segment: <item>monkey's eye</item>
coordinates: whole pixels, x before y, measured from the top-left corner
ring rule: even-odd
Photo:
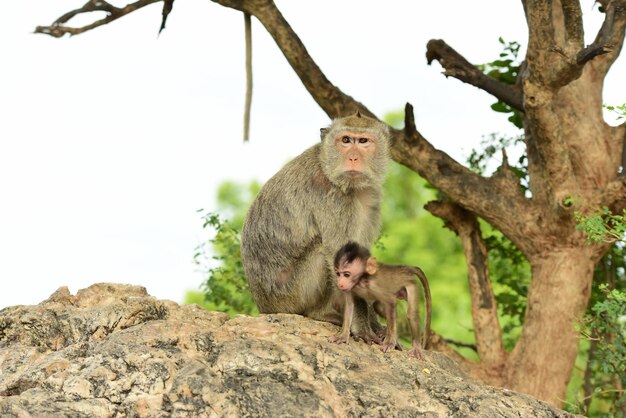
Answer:
[[[349,278],[350,277],[350,273],[348,272],[344,272],[343,275],[345,278]]]
[[[343,136],[341,139],[342,143],[346,144],[350,143],[350,137],[348,136]]]
[[[369,140],[368,138],[362,137],[358,139],[358,141],[360,144],[364,144],[368,142]]]

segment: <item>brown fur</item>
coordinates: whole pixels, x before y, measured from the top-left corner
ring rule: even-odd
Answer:
[[[367,248],[353,242],[349,242],[340,249],[335,256],[335,267],[338,287],[345,293],[345,304],[343,324],[341,333],[328,339],[332,342],[339,343],[348,343],[353,312],[354,297],[381,304],[377,312],[381,313],[386,317],[387,325],[387,331],[382,346],[384,352],[399,346],[397,342],[396,319],[396,304],[398,299],[407,299],[407,317],[411,329],[413,346],[408,355],[424,359],[421,348],[426,348],[430,334],[431,312],[432,314],[431,297],[428,281],[422,270],[417,267],[398,265],[390,265],[377,262],[375,258],[371,257]],[[419,342],[419,320],[418,309],[419,297],[416,276],[422,284],[426,306],[426,313],[423,342]]]

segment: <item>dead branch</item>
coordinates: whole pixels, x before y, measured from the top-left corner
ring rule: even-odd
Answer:
[[[601,27],[593,43],[579,51],[576,57],[576,63],[581,66],[597,56],[611,52],[615,46],[612,43],[614,35],[617,1],[610,1],[605,10],[605,18]]]
[[[162,19],[162,21],[161,26],[159,30],[159,34],[165,29],[167,18],[172,10],[173,6],[174,0],[163,0]]]
[[[444,74],[446,77],[450,76],[481,89],[491,94],[498,99],[519,111],[523,111],[523,102],[521,90],[516,87],[502,83],[495,79],[486,75],[457,52],[442,40],[430,40],[427,45],[427,51],[426,56],[429,65],[433,60],[437,60],[444,69]]]
[[[525,197],[519,186],[519,181],[509,168],[497,171],[490,179],[483,177],[457,162],[446,153],[436,149],[415,128],[415,124],[412,106],[407,103],[405,110],[405,128],[401,130],[392,130],[394,137],[391,152],[393,159],[415,171],[446,194],[452,200],[462,203],[465,208],[479,215],[508,236],[512,237],[519,236],[515,232],[524,225],[528,233],[542,233],[539,229],[532,231],[528,229],[532,222],[527,222],[526,216],[532,217],[536,209],[534,203]],[[515,241],[515,245],[523,251],[531,251],[532,247],[527,242]]]
[[[50,26],[36,26],[35,33],[45,34],[59,38],[66,34],[73,35],[77,35],[95,28],[109,23],[150,4],[158,2],[163,0],[140,0],[129,4],[121,8],[116,7],[103,0],[89,0],[85,5],[78,9],[73,10],[61,16]],[[95,11],[103,11],[107,13],[106,17],[83,27],[69,27],[64,24],[77,15]]]
[[[487,179],[472,172],[445,153],[436,149],[416,129],[411,105],[407,105],[408,124],[404,130],[392,129],[393,140],[392,157],[397,161],[416,171],[431,183],[456,201],[463,202],[464,207],[484,218],[509,236],[524,222],[521,216],[511,220],[512,208],[517,207],[519,212],[530,213],[532,206],[516,187],[514,190],[498,188],[499,180],[493,178]],[[247,13],[257,18],[270,34],[313,98],[330,118],[342,116],[358,110],[365,115],[376,117],[364,105],[343,92],[330,82],[309,54],[304,45],[272,0],[212,0],[223,6]],[[141,0],[118,9],[100,0],[91,0],[82,8],[68,13],[58,20],[51,26],[38,28],[39,32],[61,37],[64,33],[77,34],[100,26],[147,5],[162,0]],[[70,28],[63,25],[74,15],[100,9],[110,14],[104,19],[82,28]],[[508,100],[520,106],[521,97],[517,97],[514,89],[509,89],[511,96]],[[516,243],[519,248],[523,248],[523,243]],[[507,96],[502,89],[502,97]]]
[[[472,314],[477,345],[477,351],[482,361],[488,364],[504,364],[505,354],[499,322],[497,315],[497,307],[490,280],[488,268],[487,247],[481,235],[480,227],[476,216],[454,203],[447,201],[432,201],[425,205],[425,209],[444,220],[446,226],[459,236],[463,244],[468,270],[468,276],[472,305]]]

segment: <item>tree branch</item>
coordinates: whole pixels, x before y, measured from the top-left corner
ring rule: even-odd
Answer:
[[[434,148],[416,129],[411,105],[407,104],[407,127],[403,130],[392,129],[392,158],[416,171],[431,183],[464,207],[482,217],[504,233],[523,251],[528,247],[525,239],[521,240],[515,238],[529,235],[527,229],[523,235],[519,233],[525,222],[533,226],[533,222],[524,221],[524,216],[533,216],[533,206],[530,200],[525,199],[519,188],[519,182],[513,184],[510,177],[504,176],[482,177],[461,165],[445,153]],[[284,18],[272,0],[212,0],[223,6],[251,14],[257,18],[269,32],[308,91],[329,117],[333,118],[351,113],[357,110],[366,115],[376,117],[365,106],[343,92],[329,81],[311,57],[302,42]],[[137,8],[158,0],[142,0],[111,13],[116,18]],[[82,13],[93,7],[103,7],[98,0],[90,2],[81,9],[68,14]]]
[[[430,40],[427,45],[427,51],[426,56],[429,65],[433,60],[437,60],[445,70],[444,73],[445,77],[451,76],[461,81],[477,87],[491,94],[498,99],[519,111],[523,111],[523,103],[522,94],[520,89],[500,82],[486,75],[457,52],[442,40]]]
[[[553,9],[553,3],[540,0],[529,0],[524,3],[528,23],[529,35],[528,57],[531,61],[530,66],[542,66],[531,71],[539,85],[555,88],[560,88],[579,78],[585,65],[596,57],[620,50],[624,39],[624,33],[626,0],[612,0],[604,3],[605,19],[593,43],[583,48],[583,21],[579,2],[575,0],[561,0],[561,9]],[[606,71],[617,55],[617,53],[606,67]],[[556,35],[565,33],[563,40]]]
[[[75,35],[85,32],[100,26],[105,25],[121,17],[133,12],[150,4],[158,2],[163,0],[141,0],[128,4],[121,8],[116,7],[103,0],[89,0],[85,5],[78,9],[73,10],[61,16],[51,26],[36,26],[35,33],[45,34],[59,38],[66,34]],[[103,11],[108,14],[105,18],[94,22],[88,25],[81,27],[70,27],[63,25],[74,17],[81,14],[95,11]]]
[[[583,45],[584,39],[584,33],[582,17],[582,12],[579,0],[561,0],[562,7],[564,18],[564,23],[566,35],[566,42],[579,48]]]
[[[581,66],[597,56],[611,52],[615,46],[612,43],[614,37],[615,27],[616,9],[618,8],[617,1],[610,1],[605,8],[605,18],[601,27],[593,43],[579,51],[576,57],[576,63]],[[623,9],[624,4],[620,5]]]
[[[417,172],[453,199],[485,219],[512,239],[520,249],[526,248],[525,243],[514,238],[521,227],[523,216],[515,216],[513,212],[531,216],[533,206],[521,193],[517,178],[515,184],[511,182],[511,177],[497,176],[487,179],[472,172],[444,153],[434,148],[416,129],[411,105],[407,104],[405,130],[392,129],[392,158]],[[248,12],[256,17],[267,29],[313,98],[331,118],[347,114],[358,109],[367,114],[375,117],[365,106],[344,93],[330,82],[313,60],[297,35],[293,30],[272,1],[266,0],[251,1],[217,0],[222,5]]]
[[[442,191],[452,200],[486,220],[512,240],[521,251],[532,251],[529,239],[533,235],[545,233],[538,228],[532,231],[528,229],[530,225],[535,225],[536,210],[533,202],[525,198],[521,190],[518,177],[506,166],[501,167],[489,178],[480,176],[457,162],[444,152],[436,149],[416,130],[412,106],[407,103],[405,110],[405,128],[401,130],[392,129],[393,139],[391,153],[394,160],[417,172],[430,183]],[[525,233],[519,234],[523,228]]]
[[[482,361],[492,365],[503,364],[505,359],[505,353],[502,341],[502,335],[497,315],[497,306],[493,292],[489,275],[487,247],[481,235],[480,227],[476,216],[450,201],[432,201],[425,205],[426,210],[443,219],[446,226],[457,234],[462,242],[468,269],[468,277],[472,303],[472,314],[474,326],[474,331],[477,343],[477,351]]]
[[[263,25],[273,38],[285,57],[300,79],[307,90],[329,117],[334,118],[346,115],[357,110],[368,116],[375,117],[365,106],[343,92],[329,81],[311,57],[300,39],[283,16],[273,1],[247,1],[213,0],[225,6],[237,8],[243,2],[243,9],[256,17]]]

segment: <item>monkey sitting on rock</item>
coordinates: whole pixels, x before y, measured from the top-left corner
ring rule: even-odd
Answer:
[[[321,129],[321,143],[316,144],[288,163],[264,185],[247,213],[242,231],[241,244],[242,262],[253,298],[261,313],[287,313],[300,314],[314,319],[341,324],[343,298],[335,283],[333,264],[335,251],[347,242],[353,240],[369,246],[378,236],[380,229],[380,205],[385,172],[389,159],[389,130],[386,124],[358,113],[334,120],[329,127]],[[356,297],[352,327],[353,336],[372,342],[381,328],[371,306],[361,299]]]
[[[424,361],[422,345],[419,340],[418,302],[419,297],[417,284],[415,276],[419,279],[424,289],[424,295],[426,308],[425,323],[423,338],[423,347],[426,348],[430,333],[431,311],[431,296],[428,281],[422,270],[417,267],[378,263],[367,248],[355,242],[348,242],[336,253],[334,264],[337,280],[337,286],[345,295],[344,317],[342,329],[339,334],[330,337],[329,341],[335,343],[348,343],[350,338],[350,329],[354,308],[354,296],[383,305],[387,325],[386,334],[381,347],[384,352],[400,347],[397,341],[397,330],[396,323],[397,312],[396,308],[397,300],[408,300],[407,317],[409,322],[412,336],[412,348],[408,351],[408,355]]]

